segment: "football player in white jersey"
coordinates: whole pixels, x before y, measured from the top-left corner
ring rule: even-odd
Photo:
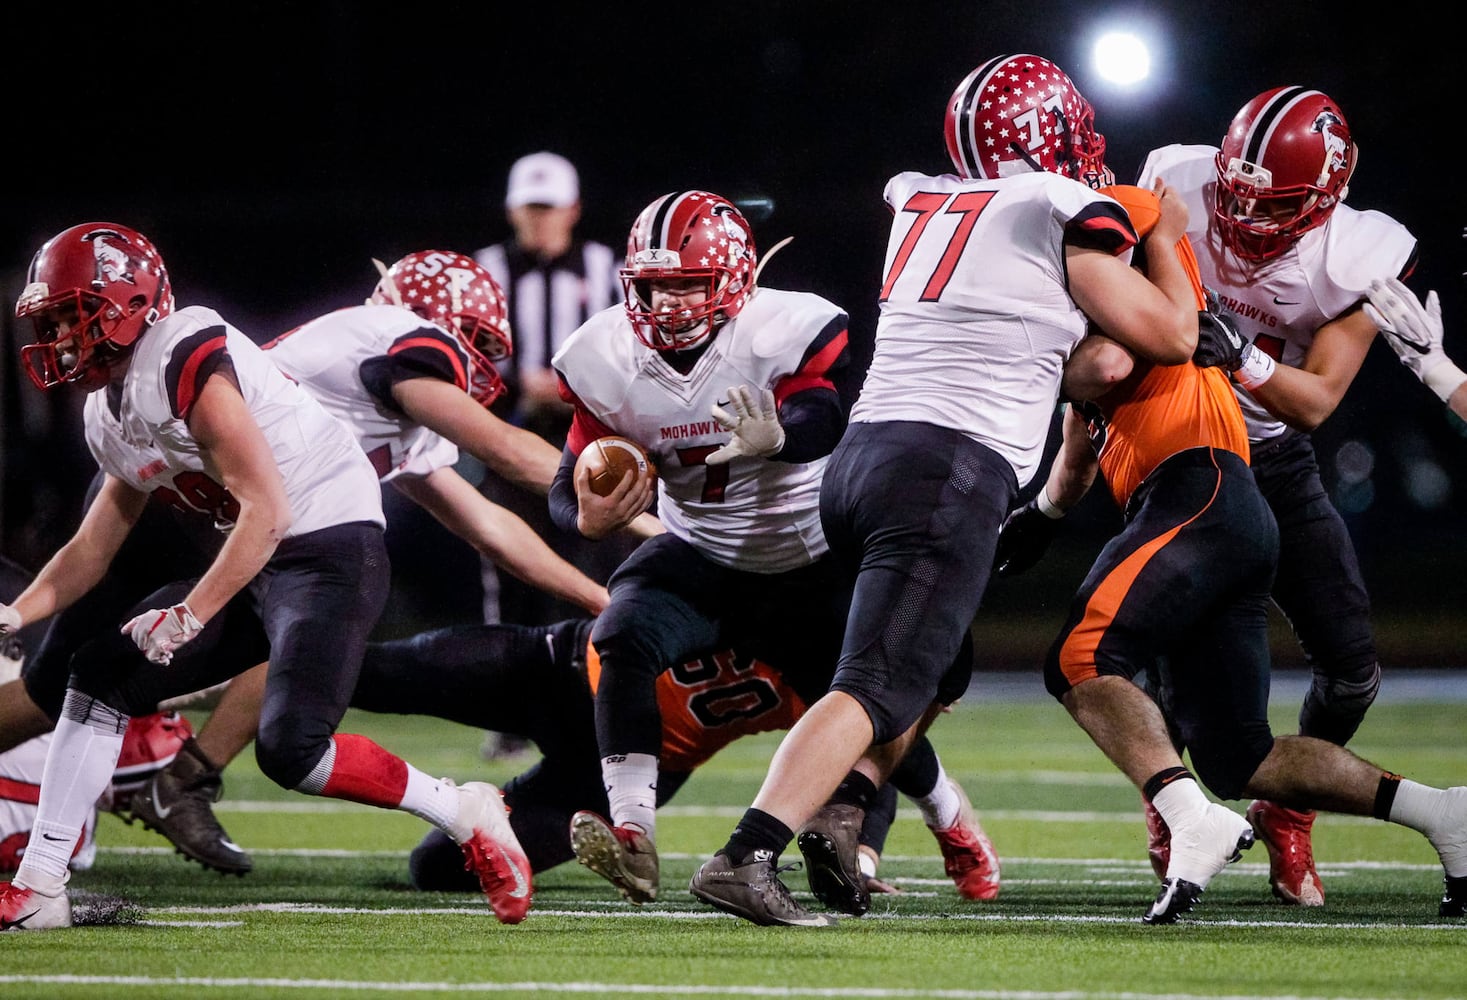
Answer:
[[[558,462],[560,452],[535,435],[502,421],[487,410],[504,387],[494,363],[512,349],[502,293],[490,275],[466,256],[446,251],[419,251],[385,269],[367,304],[333,311],[265,345],[270,359],[353,432],[381,478],[414,500],[490,559],[529,583],[598,614],[608,600],[605,589],[555,554],[519,517],[484,498],[451,467],[459,455],[455,441],[505,477],[544,495]],[[210,808],[220,793],[219,772],[253,741],[264,691],[262,666],[234,680],[184,755],[132,800],[124,815],[164,834],[187,857],[224,873],[245,874],[251,867],[250,857],[227,837]]]
[[[1234,116],[1221,145],[1169,145],[1150,152],[1137,182],[1144,186],[1159,178],[1186,198],[1190,214],[1189,234],[1205,285],[1237,316],[1248,345],[1219,360],[1231,373],[1247,425],[1253,473],[1278,522],[1282,543],[1272,599],[1287,617],[1312,666],[1313,682],[1300,711],[1298,732],[1343,746],[1351,739],[1378,691],[1380,673],[1366,589],[1348,530],[1323,487],[1309,433],[1332,414],[1359,370],[1379,326],[1364,307],[1372,282],[1408,277],[1416,262],[1417,242],[1405,227],[1379,211],[1358,210],[1343,203],[1357,159],[1357,146],[1339,104],[1317,90],[1288,85],[1269,89],[1249,100]],[[1312,855],[1311,831],[1314,815],[1260,800],[1248,807],[1248,816],[1269,851],[1273,894],[1289,905],[1319,906],[1325,900]],[[1148,814],[1153,863],[1165,863],[1168,831],[1158,817]]]
[[[700,650],[733,642],[751,654],[787,662],[830,665],[835,659],[847,588],[833,570],[819,521],[818,495],[825,458],[839,439],[853,395],[846,312],[820,296],[756,286],[756,246],[747,219],[727,198],[692,189],[660,196],[642,211],[631,229],[622,277],[626,301],[592,316],[552,358],[575,414],[550,498],[551,516],[558,526],[598,539],[644,510],[653,498],[650,478],[629,477],[605,498],[595,494],[575,459],[594,439],[612,434],[630,438],[645,449],[656,468],[657,512],[667,532],[642,544],[612,575],[610,604],[598,619],[592,639],[603,666],[594,714],[611,817],[578,813],[572,834],[577,856],[638,904],[654,899],[660,883],[655,841],[656,784],[662,731],[655,692],[656,677]],[[806,700],[822,693],[791,679]]]
[[[784,738],[761,790],[726,846],[699,869],[690,887],[695,897],[756,923],[822,925],[832,921],[796,903],[775,874],[779,853],[855,764],[884,772],[926,723],[986,587],[999,529],[1019,490],[1037,471],[1067,358],[1086,331],[1087,317],[1148,360],[1169,365],[1190,359],[1198,325],[1190,282],[1170,246],[1185,226],[1185,210],[1177,198],[1160,188],[1165,252],[1147,251],[1152,283],[1129,266],[1137,236],[1123,207],[1092,189],[1110,179],[1090,106],[1058,67],[1036,54],[998,56],[972,71],[951,96],[945,119],[945,140],[956,174],[900,173],[888,181],[884,195],[894,219],[887,248],[874,357],[846,432],[826,467],[820,497],[821,519],[833,554],[857,579],[834,685]]]
[[[57,552],[14,603],[0,606],[0,634],[63,610],[100,580],[151,495],[210,516],[226,539],[203,575],[140,597],[139,614],[78,649],[50,753],[32,840],[13,881],[0,889],[0,931],[63,928],[71,924],[67,864],[89,812],[111,777],[130,715],[152,711],[162,700],[206,688],[268,658],[271,662],[256,749],[262,771],[283,787],[412,813],[449,832],[477,872],[497,918],[508,923],[523,920],[531,901],[530,872],[495,787],[431,778],[363,736],[335,732],[350,700],[366,641],[386,598],[388,569],[377,475],[349,430],[277,369],[258,346],[205,306],[176,309],[165,264],[150,240],[128,226],[85,222],[46,241],[33,260],[15,314],[35,322],[37,342],[21,349],[22,365],[40,389],[71,383],[91,390],[84,415],[89,446],[107,477],[72,539]]]
[[[400,490],[488,559],[529,583],[597,615],[609,600],[605,589],[555,553],[520,517],[486,498],[454,469],[460,446],[508,481],[544,495],[558,465],[559,451],[538,436],[501,420],[487,409],[505,389],[495,363],[510,354],[512,341],[502,291],[485,269],[463,254],[429,249],[411,253],[381,271],[381,278],[365,304],[331,311],[264,345],[268,358],[354,433],[382,482]],[[163,833],[187,856],[222,871],[236,871],[241,862],[219,846],[219,828],[206,795],[189,794],[193,778],[187,757],[134,798],[131,814]],[[253,740],[263,698],[262,667],[230,685],[193,743],[218,772]]]

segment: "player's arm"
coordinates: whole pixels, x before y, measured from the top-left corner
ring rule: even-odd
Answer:
[[[1001,576],[1017,576],[1040,560],[1059,530],[1061,518],[1083,498],[1095,481],[1098,468],[1098,458],[1090,438],[1088,424],[1075,405],[1068,405],[1063,417],[1061,446],[1052,463],[1045,483],[1033,499],[1010,514],[1001,529],[995,552],[994,571]],[[1104,351],[1104,345],[1097,344],[1091,351]],[[1093,340],[1095,335],[1090,335],[1079,347]]]
[[[209,376],[186,419],[190,431],[200,447],[207,466],[215,470],[239,507],[236,523],[210,566],[184,601],[198,622],[207,622],[263,569],[291,524],[292,516],[284,482],[270,447],[237,386],[230,367],[222,367]]]
[[[1193,282],[1177,252],[1176,243],[1185,237],[1188,209],[1179,195],[1158,179],[1155,189],[1160,202],[1160,216],[1140,250],[1146,254],[1147,276],[1107,250],[1066,243],[1065,251],[1071,297],[1097,327],[1145,361],[1166,365],[1188,362],[1196,346],[1198,301]]]
[[[391,481],[396,488],[429,512],[449,530],[472,545],[481,554],[522,581],[598,615],[610,600],[606,589],[555,553],[521,517],[487,499],[451,468],[439,468],[424,477],[400,477]]]
[[[1246,349],[1243,367],[1234,373],[1234,379],[1276,418],[1299,430],[1312,431],[1333,413],[1361,366],[1378,329],[1362,308],[1357,305],[1319,328],[1299,368],[1279,364],[1255,364],[1261,353],[1255,344]]]
[[[147,500],[147,494],[137,491],[116,477],[108,475],[74,535],[52,557],[9,607],[12,611],[0,633],[17,630],[23,625],[41,620],[65,609],[91,590],[99,582],[133,526],[141,515]]]
[[[396,381],[392,387],[393,397],[402,412],[416,422],[436,432],[478,460],[503,479],[540,496],[547,495],[560,459],[559,450],[537,434],[504,421],[482,406],[457,385],[436,378],[422,377]]]

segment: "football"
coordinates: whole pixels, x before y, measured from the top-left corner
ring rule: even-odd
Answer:
[[[635,441],[619,436],[607,436],[592,441],[581,453],[577,461],[577,468],[586,467],[591,490],[599,496],[609,495],[622,480],[628,471],[635,471],[639,475],[655,475],[656,471],[645,452]]]

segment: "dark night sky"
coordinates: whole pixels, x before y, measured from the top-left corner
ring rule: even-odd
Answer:
[[[946,170],[940,127],[944,100],[967,71],[994,53],[1032,51],[1060,62],[1095,105],[1117,175],[1130,180],[1149,148],[1173,141],[1217,143],[1236,108],[1270,85],[1313,85],[1340,100],[1363,152],[1349,203],[1386,211],[1410,227],[1421,242],[1420,289],[1439,289],[1448,319],[1448,351],[1467,364],[1465,205],[1460,185],[1462,50],[1424,4],[1374,5],[1366,18],[1346,18],[1343,5],[1245,1],[1179,3],[940,3],[918,0],[636,4],[453,2],[384,5],[336,3],[59,4],[21,16],[9,11],[4,75],[10,156],[0,244],[0,284],[11,301],[33,249],[59,229],[93,218],[128,223],[152,236],[166,257],[180,302],[205,302],[262,340],[326,309],[361,300],[376,280],[370,261],[432,246],[469,251],[507,235],[501,209],[505,173],[517,155],[548,147],[570,156],[582,170],[586,234],[618,246],[638,209],[667,190],[691,187],[772,199],[772,213],[753,219],[760,247],[795,236],[763,276],[767,284],[822,292],[852,312],[854,333],[869,332],[889,215],[880,197],[885,178],[902,169]],[[1381,502],[1351,522],[1366,561],[1391,561],[1391,522],[1406,514],[1393,460],[1405,452],[1431,454],[1454,481],[1453,511],[1432,514],[1460,526],[1467,487],[1467,440],[1448,429],[1438,404],[1378,343],[1346,401],[1319,435],[1322,456],[1352,437],[1373,442]],[[1098,25],[1120,21],[1168,38],[1148,99],[1110,91],[1089,71],[1088,50]],[[12,438],[17,404],[36,405],[31,387],[10,384],[6,419]]]

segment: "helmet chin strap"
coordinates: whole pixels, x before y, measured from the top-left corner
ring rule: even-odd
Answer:
[[[788,236],[774,244],[771,248],[762,255],[755,269],[751,284],[757,287],[758,281],[763,269],[770,259],[780,250],[792,242],[794,238],[793,236]]]
[[[394,280],[390,277],[388,268],[383,262],[376,258],[372,258],[372,262],[378,271],[384,287],[392,304],[401,307],[403,306],[402,298]],[[371,301],[369,296],[368,303]]]

